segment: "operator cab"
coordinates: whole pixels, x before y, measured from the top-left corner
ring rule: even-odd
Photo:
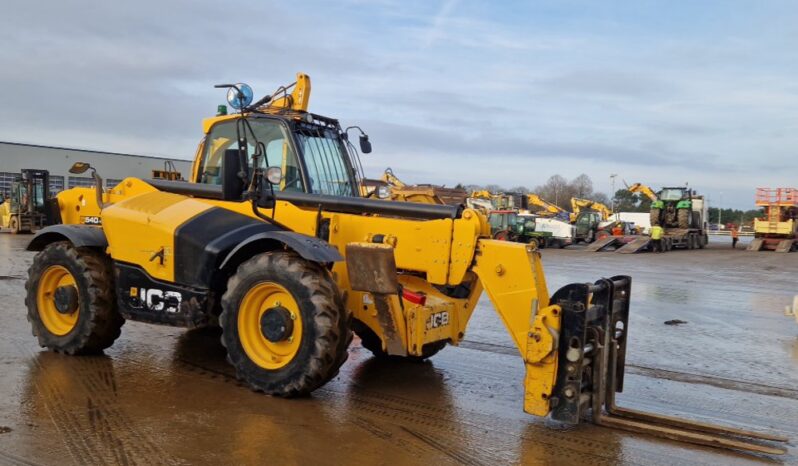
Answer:
[[[686,188],[680,187],[675,188],[663,188],[658,195],[658,199],[665,201],[678,201],[690,197],[689,192]]]
[[[359,181],[363,178],[358,155],[338,121],[305,111],[309,89],[309,79],[305,85],[308,89],[288,95],[286,88],[250,106],[252,90],[244,84],[216,86],[230,87],[227,102],[241,113],[231,115],[221,114],[205,121],[206,134],[198,152],[199,156],[193,179],[197,183],[211,185],[223,185],[225,151],[243,148],[246,152],[247,175],[273,167],[279,167],[282,171],[282,179],[270,187],[276,191],[291,192],[349,197],[360,197]],[[371,149],[368,137],[361,131],[361,150],[365,153]],[[296,103],[304,92],[305,96],[300,105]],[[283,97],[276,98],[279,92],[283,92]],[[255,159],[258,166],[252,166]],[[257,153],[261,156],[253,157]]]

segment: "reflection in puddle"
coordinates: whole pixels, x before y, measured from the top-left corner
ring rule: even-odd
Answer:
[[[635,284],[635,292],[638,298],[643,297],[651,299],[657,302],[665,302],[677,304],[685,304],[697,301],[689,288],[683,287],[664,286],[642,282]]]

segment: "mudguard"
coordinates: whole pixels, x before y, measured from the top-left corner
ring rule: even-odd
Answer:
[[[48,244],[59,241],[69,241],[76,247],[95,247],[105,249],[108,245],[107,239],[101,227],[96,226],[78,225],[69,225],[59,224],[46,227],[37,232],[26,248],[29,251],[42,251]]]
[[[216,273],[233,263],[234,259],[244,253],[247,257],[265,250],[287,248],[293,250],[307,260],[324,263],[339,261],[343,259],[337,250],[324,241],[313,237],[285,230],[277,225],[221,208],[211,208],[179,226],[175,231],[175,282],[193,287],[209,287]]]
[[[227,254],[220,267],[224,268],[237,253],[247,247],[260,242],[266,242],[275,241],[284,245],[289,249],[293,250],[305,259],[316,262],[323,263],[337,262],[343,260],[341,254],[333,247],[323,240],[313,237],[289,231],[276,230],[256,233],[237,245],[234,249]]]

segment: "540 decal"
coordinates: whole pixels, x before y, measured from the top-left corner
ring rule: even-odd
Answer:
[[[102,222],[101,217],[97,216],[82,216],[81,218],[80,216],[81,222],[82,224],[87,225],[102,225]]]

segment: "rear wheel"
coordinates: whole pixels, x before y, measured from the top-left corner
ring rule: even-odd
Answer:
[[[220,323],[223,332],[221,340],[228,352],[228,361],[235,367],[237,376],[256,390],[272,395],[287,397],[305,395],[322,386],[335,376],[348,356],[347,349],[351,340],[348,314],[338,290],[328,271],[316,263],[305,260],[295,254],[281,251],[259,254],[240,265],[236,273],[229,279],[227,290],[223,296]]]
[[[541,244],[537,238],[531,238],[527,244],[533,249],[542,249],[542,248]]]
[[[31,324],[33,333],[38,339],[40,345],[54,351],[70,354],[95,353],[109,347],[120,334],[124,320],[117,310],[114,292],[112,263],[106,255],[88,248],[76,248],[64,241],[49,245],[35,257],[28,272],[26,304],[28,309],[28,319]]]
[[[686,229],[690,227],[691,210],[687,209],[678,209],[677,216],[677,220],[679,228]]]
[[[20,231],[20,226],[18,217],[14,216],[10,218],[9,225],[9,230],[10,228],[12,234],[18,234]]]

